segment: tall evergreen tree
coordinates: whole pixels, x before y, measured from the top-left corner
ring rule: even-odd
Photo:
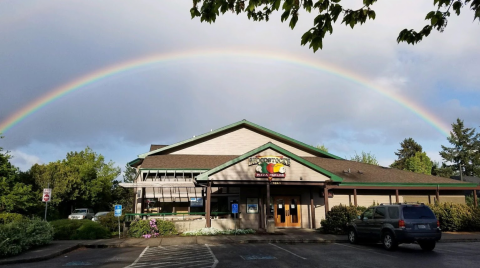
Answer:
[[[475,133],[475,129],[465,127],[463,120],[457,119],[456,123],[452,123],[452,131],[450,131],[450,137],[446,138],[453,147],[442,146],[441,156],[444,160],[445,167],[442,169],[449,169],[455,173],[459,173],[461,165],[463,168],[462,175],[471,176],[480,176],[480,133]]]
[[[401,147],[395,154],[398,158],[395,162],[391,164],[391,167],[403,170],[403,169],[407,169],[405,163],[408,158],[414,157],[417,152],[422,152],[422,146],[413,140],[413,138],[409,138],[405,139],[400,143]]]

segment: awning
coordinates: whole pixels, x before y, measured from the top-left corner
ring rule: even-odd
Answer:
[[[155,181],[153,182],[148,182],[128,183],[119,183],[120,186],[126,188],[168,188],[177,187],[188,188],[192,188],[196,187],[194,183],[195,182],[184,182],[186,181],[180,182],[177,181],[175,182]]]

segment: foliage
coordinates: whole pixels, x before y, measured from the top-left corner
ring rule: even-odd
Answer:
[[[43,245],[49,244],[53,238],[53,228],[49,223],[36,218],[32,219],[23,218],[22,220],[0,225],[0,256],[9,256],[16,255],[31,248]]]
[[[430,175],[432,170],[432,162],[425,152],[416,152],[414,156],[406,159],[405,164],[405,168],[403,169],[418,173]]]
[[[340,204],[340,205],[331,207],[331,210],[327,212],[326,219],[321,221],[321,225],[325,233],[336,234],[347,234],[347,223],[357,218],[357,216],[361,215],[367,208],[359,206],[358,207],[352,206],[345,206]]]
[[[125,220],[125,215],[123,214],[122,216],[118,217],[114,216],[114,212],[109,212],[109,213],[100,217],[99,218],[99,224],[103,226],[109,230],[111,232],[118,232],[118,223],[119,219],[117,218],[120,218],[120,225],[123,230],[123,224],[122,224]]]
[[[449,178],[454,175],[453,171],[451,168],[447,167],[445,163],[440,164],[439,162],[435,161],[433,161],[432,164],[432,168],[431,175],[438,176],[442,177]]]
[[[379,165],[379,164],[375,156],[371,152],[367,153],[363,151],[362,151],[361,155],[358,155],[355,151],[355,155],[350,158],[350,160],[358,162],[370,164],[375,165]]]
[[[480,208],[475,208],[466,204],[444,203],[437,203],[429,205],[429,206],[435,214],[440,223],[440,228],[444,231],[480,231]]]
[[[24,218],[24,216],[20,214],[16,213],[0,213],[0,224],[9,224],[7,223],[22,221]]]
[[[325,152],[328,152],[328,148],[323,144],[321,145],[317,145],[314,147]]]
[[[237,235],[254,234],[256,231],[252,229],[241,229],[231,230],[233,229],[228,230],[224,230],[224,231],[213,228],[202,228],[202,229],[191,231],[187,231],[182,233],[181,236],[204,236],[225,235],[232,235],[236,234]]]
[[[98,223],[94,222],[90,220],[73,220],[64,219],[60,220],[52,221],[51,224],[55,231],[54,239],[59,240],[72,240],[95,239],[99,239],[110,238],[111,233],[108,229]]]
[[[156,237],[160,235],[173,235],[178,233],[173,222],[154,219],[146,220],[135,219],[130,225],[129,232],[130,237],[138,237],[136,238],[142,237],[147,238]]]
[[[395,163],[389,165],[393,168],[401,169],[402,170],[406,169],[406,165],[405,164],[406,160],[412,157],[414,157],[417,152],[422,152],[422,146],[416,142],[411,138],[406,138],[400,143],[401,149],[397,150],[398,151],[394,154],[399,158],[393,162]]]
[[[356,25],[365,23],[369,19],[374,20],[376,17],[376,12],[370,8],[377,0],[364,0],[360,8],[344,7],[342,0],[252,0],[248,1],[242,0],[202,0],[193,0],[193,7],[189,10],[192,18],[199,17],[201,22],[205,21],[211,23],[216,21],[217,16],[228,11],[235,12],[237,15],[243,12],[246,13],[247,17],[255,21],[268,21],[273,12],[282,12],[281,19],[282,22],[289,20],[289,27],[293,30],[298,20],[300,11],[303,10],[317,14],[313,22],[314,26],[304,33],[301,39],[301,45],[307,45],[315,51],[323,48],[323,43],[326,33],[332,34],[335,22],[341,17],[341,23],[352,28]],[[434,0],[434,6],[436,10],[428,13],[425,19],[430,22],[419,32],[405,29],[400,32],[396,42],[406,42],[409,44],[414,44],[420,41],[425,37],[429,35],[432,29],[443,32],[447,24],[447,19],[450,15],[450,9],[454,10],[458,17],[462,8],[469,5],[470,9],[474,10],[474,20],[480,17],[480,0]],[[198,3],[202,3],[200,7]]]
[[[453,147],[447,147],[442,145],[442,151],[439,153],[446,162],[444,169],[448,169],[454,172],[460,172],[460,164],[463,168],[463,174],[469,176],[480,176],[480,133],[475,133],[475,128],[465,128],[463,120],[457,119],[456,123],[452,123],[452,130],[449,137],[447,139]]]

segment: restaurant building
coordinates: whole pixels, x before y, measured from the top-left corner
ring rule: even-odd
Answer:
[[[464,191],[477,189],[478,185],[471,183],[357,162],[349,161],[248,121],[243,120],[232,124],[171,145],[152,145],[149,152],[141,154],[128,164],[137,169],[137,176],[134,183],[121,183],[121,186],[135,188],[135,213],[142,217],[159,217],[175,220],[177,229],[181,231],[211,227],[222,229],[239,228],[266,229],[268,219],[273,219],[276,228],[318,228],[322,220],[331,207],[339,204],[361,206],[383,203],[416,202],[428,203],[441,202],[465,203]],[[238,214],[232,214],[232,204],[238,204]]]

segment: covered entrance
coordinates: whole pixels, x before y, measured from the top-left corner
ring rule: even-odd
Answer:
[[[275,226],[283,228],[294,227],[301,228],[301,213],[300,196],[276,196],[273,198],[274,202],[274,212]]]

